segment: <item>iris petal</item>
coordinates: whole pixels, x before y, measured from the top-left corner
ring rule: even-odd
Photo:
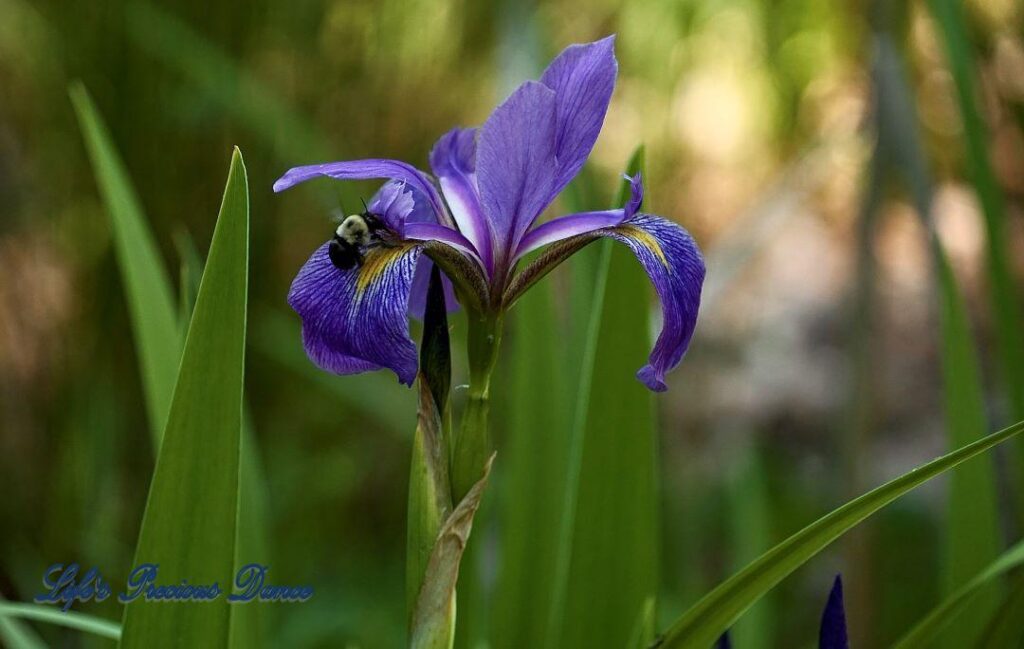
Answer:
[[[292,168],[274,183],[274,192],[281,192],[295,185],[317,177],[327,177],[344,180],[375,179],[387,179],[403,181],[411,188],[419,192],[425,197],[434,213],[438,222],[451,225],[450,218],[445,210],[438,191],[426,174],[410,164],[401,161],[384,159],[363,159],[304,166]]]
[[[614,35],[592,43],[571,45],[553,60],[539,80],[556,92],[556,110],[555,149],[557,160],[556,180],[549,198],[549,202],[576,176],[588,157],[600,132],[615,84],[617,73],[617,63],[614,53]]]
[[[493,112],[481,129],[477,153],[477,174],[482,206],[493,230],[496,245],[495,267],[507,264],[521,237],[550,201],[555,178],[556,166],[554,139],[556,93],[541,82],[527,81]]]
[[[705,268],[702,256],[694,241],[687,231],[677,224],[664,218],[639,212],[619,226],[598,232],[621,242],[631,249],[651,280],[661,301],[663,318],[662,328],[646,365],[637,372],[637,376],[649,389],[660,392],[667,389],[664,379],[666,372],[679,364],[690,342],[696,323]]]
[[[490,270],[493,246],[491,229],[481,206],[476,177],[476,128],[454,128],[439,139],[431,151],[430,158],[431,167],[438,179],[452,215],[459,229],[476,249],[486,268]]]
[[[835,579],[822,617],[819,638],[819,649],[848,649],[848,643],[842,583],[841,576],[837,575]]]
[[[370,213],[379,216],[390,230],[401,236],[404,231],[405,223],[409,215],[413,212],[416,205],[412,190],[406,188],[406,184],[401,181],[391,181],[384,184],[370,202],[367,208]]]
[[[529,231],[521,241],[514,257],[517,260],[532,251],[551,243],[603,228],[616,226],[635,215],[643,201],[643,187],[641,175],[638,173],[633,177],[624,176],[631,184],[631,196],[623,208],[608,210],[579,213],[557,218],[542,224]]]
[[[331,263],[327,243],[315,251],[294,280],[288,298],[289,303],[303,320],[303,341],[308,355],[319,367],[338,374],[349,374],[384,368],[393,370],[403,384],[411,385],[416,376],[417,364],[416,347],[408,333],[407,309],[413,277],[422,247],[411,242],[396,246],[371,248],[366,252],[364,263],[351,270],[340,270]]]

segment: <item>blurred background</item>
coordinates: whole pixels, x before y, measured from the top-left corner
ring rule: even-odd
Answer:
[[[667,621],[743,563],[845,500],[947,449],[937,307],[927,226],[897,165],[919,136],[934,201],[931,215],[965,297],[981,363],[989,430],[1011,422],[1014,411],[1000,386],[986,260],[991,246],[956,88],[937,21],[924,2],[828,3],[814,0],[550,1],[370,0],[135,3],[0,0],[0,494],[0,594],[11,600],[30,600],[47,565],[72,560],[97,567],[119,584],[129,569],[153,464],[130,324],[106,217],[66,91],[71,80],[83,81],[110,127],[172,274],[208,246],[233,144],[246,154],[252,207],[252,253],[247,392],[269,494],[272,575],[317,588],[308,604],[272,608],[274,646],[396,646],[404,638],[403,585],[406,485],[416,397],[386,374],[338,378],[315,370],[301,351],[298,320],[284,302],[290,280],[312,250],[330,235],[334,213],[373,193],[374,185],[321,182],[277,196],[271,182],[292,165],[347,158],[398,157],[424,168],[432,141],[453,125],[478,125],[515,84],[536,76],[563,46],[617,33],[618,87],[587,172],[552,212],[604,207],[634,146],[646,145],[648,208],[688,227],[707,254],[709,272],[698,330],[689,355],[659,397],[662,621]],[[787,580],[758,609],[759,629],[744,646],[795,647],[812,642],[831,579],[840,570],[847,581],[850,630],[863,648],[891,642],[939,598],[944,483],[936,482],[897,504]],[[1006,216],[1002,239],[1016,287],[1024,271],[1024,21],[1016,0],[967,0],[958,16],[971,51],[986,158]],[[53,646],[103,645],[102,641],[57,628],[39,628]],[[1007,450],[995,456],[1000,490],[1008,497],[1017,455]],[[889,82],[909,101],[885,108],[876,90]],[[120,609],[110,600],[81,609],[116,620]],[[505,420],[500,412],[493,423],[500,453]],[[498,369],[510,383],[508,349]],[[1007,514],[1006,538],[1018,534]],[[1006,497],[1004,514],[1021,505]]]

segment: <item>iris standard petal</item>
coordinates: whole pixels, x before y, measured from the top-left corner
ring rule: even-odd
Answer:
[[[549,202],[576,176],[588,157],[600,132],[615,84],[617,73],[617,63],[614,53],[614,35],[592,43],[571,45],[553,60],[539,80],[556,92],[555,133],[555,152],[557,160],[556,179]]]
[[[409,190],[403,181],[390,181],[383,185],[371,200],[367,208],[368,212],[381,218],[390,230],[402,236],[407,218],[414,210],[416,202],[413,197],[413,191]]]
[[[687,231],[677,224],[664,218],[639,212],[617,227],[599,231],[601,235],[616,239],[631,249],[651,280],[661,301],[663,318],[662,328],[646,365],[637,373],[637,377],[650,389],[659,392],[667,389],[664,379],[667,372],[679,364],[690,342],[696,323],[705,268],[702,256],[696,244]]]
[[[434,146],[430,154],[431,168],[437,177],[453,218],[459,229],[473,245],[489,272],[492,262],[493,236],[481,204],[477,185],[476,168],[476,128],[455,128],[443,135]]]
[[[331,263],[326,243],[315,251],[294,280],[288,298],[289,303],[303,320],[303,341],[308,355],[320,367],[338,374],[348,374],[383,368],[392,369],[403,384],[412,385],[418,367],[416,347],[408,333],[407,311],[412,280],[422,246],[405,241],[399,245],[374,247],[366,251],[364,262],[352,270],[340,270]]]
[[[517,260],[532,251],[551,243],[603,228],[616,226],[636,214],[643,202],[643,187],[641,175],[638,173],[633,177],[624,176],[631,183],[631,196],[623,208],[574,214],[554,219],[532,229],[522,239],[513,258]]]
[[[344,180],[377,179],[388,179],[402,181],[425,197],[435,214],[438,222],[450,225],[450,219],[445,210],[438,191],[426,174],[410,164],[401,161],[384,159],[365,159],[304,166],[290,169],[273,184],[274,192],[281,192],[295,185],[320,176]]]
[[[835,579],[825,608],[822,617],[819,636],[819,649],[848,649],[848,642],[844,606],[843,590],[841,576],[837,575]]]
[[[519,240],[550,201],[556,170],[554,139],[556,93],[543,83],[527,81],[493,112],[481,129],[477,153],[477,176],[482,206],[493,231],[496,247],[494,254],[496,267],[508,264]]]

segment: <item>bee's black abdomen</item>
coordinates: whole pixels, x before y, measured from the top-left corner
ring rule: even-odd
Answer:
[[[331,240],[328,250],[330,260],[334,266],[342,270],[350,270],[358,265],[361,261],[362,256],[355,246],[347,245],[336,238]]]

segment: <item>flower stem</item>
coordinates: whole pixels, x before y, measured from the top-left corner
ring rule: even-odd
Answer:
[[[491,452],[491,444],[488,426],[489,400],[489,386],[492,373],[496,363],[501,336],[503,320],[501,314],[468,312],[468,351],[470,375],[469,393],[460,428],[452,441],[451,456],[451,482],[453,503],[458,503],[480,478]]]

